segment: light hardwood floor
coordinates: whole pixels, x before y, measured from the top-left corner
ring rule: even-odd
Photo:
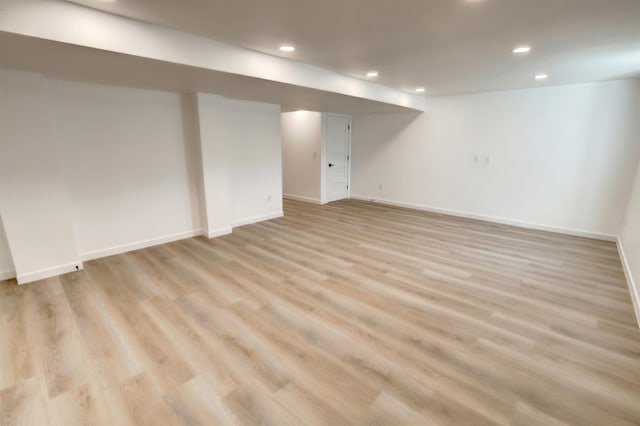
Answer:
[[[424,424],[459,425],[640,425],[640,336],[615,244],[346,200],[322,207],[287,200],[284,218],[236,229],[232,235],[212,240],[197,238],[86,263],[86,271],[19,287],[12,281],[0,283],[0,424],[119,425],[201,424],[334,425],[364,424],[385,425]]]

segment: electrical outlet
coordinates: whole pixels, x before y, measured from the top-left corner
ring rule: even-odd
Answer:
[[[379,184],[379,190],[382,190],[383,189],[383,185],[381,184]]]
[[[484,160],[485,165],[490,165],[491,163],[491,158],[490,156],[486,156],[485,155]]]
[[[272,195],[270,194],[268,194],[267,198],[268,202],[271,202],[272,200]]]

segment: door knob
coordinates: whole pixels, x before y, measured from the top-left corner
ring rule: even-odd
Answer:
[[[334,164],[330,163],[327,165],[330,167],[334,167]]]

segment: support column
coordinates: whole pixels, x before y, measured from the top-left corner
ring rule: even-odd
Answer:
[[[203,186],[206,215],[204,222],[204,234],[210,238],[231,233],[232,229],[232,219],[229,169],[230,165],[230,154],[228,144],[228,138],[225,131],[222,109],[223,97],[215,95],[203,94],[197,94],[203,179]]]

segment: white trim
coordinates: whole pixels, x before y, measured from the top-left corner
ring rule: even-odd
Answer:
[[[347,184],[347,198],[350,198],[352,193],[352,185],[351,181],[352,169],[352,137],[353,127],[352,116],[348,116],[349,121],[348,134],[348,154],[347,165],[348,169]]]
[[[617,236],[617,246],[626,279],[629,289],[635,312],[637,321],[640,328],[640,292],[634,281],[632,273],[627,260],[621,238]]]
[[[326,191],[326,171],[327,155],[326,151],[327,141],[327,113],[321,113],[321,142],[320,153],[321,157],[320,176],[321,181],[320,184],[321,188],[320,197],[321,197],[320,204],[327,204]]]
[[[210,239],[221,236],[231,234],[232,232],[232,228],[230,227],[223,227],[225,228],[220,228],[213,230],[207,231],[206,236]]]
[[[0,272],[0,281],[3,281],[11,279],[16,278],[16,271],[14,270],[6,270],[8,271],[4,271]]]
[[[87,261],[119,254],[167,243],[194,237],[202,234],[201,230],[194,230],[165,236],[157,238],[112,247],[80,254],[80,258],[84,261]]]
[[[55,267],[20,275],[17,278],[18,283],[20,285],[48,278],[53,277],[72,272],[78,271],[83,269],[83,264],[80,261],[72,263]]]
[[[292,200],[297,201],[315,204],[320,205],[325,204],[327,203],[322,203],[322,201],[316,199],[298,196],[293,195],[289,194],[283,194],[283,198]]]
[[[273,219],[285,216],[282,210],[277,212],[271,213],[263,215],[252,217],[246,219],[238,220],[232,222],[232,228],[238,227],[255,223]]]
[[[419,210],[435,213],[501,224],[562,234],[614,242],[617,240],[617,236],[613,235],[553,226],[533,223],[514,220],[486,215],[482,215],[460,211],[437,208],[416,204],[388,200],[356,195],[350,197],[354,199],[382,204]]]

